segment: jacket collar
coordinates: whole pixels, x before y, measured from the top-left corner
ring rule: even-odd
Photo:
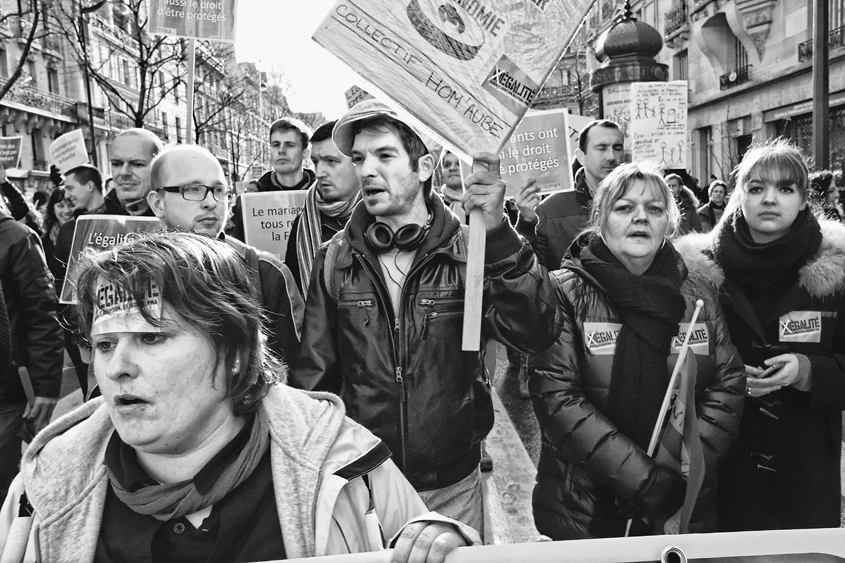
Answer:
[[[274,493],[286,550],[290,558],[315,556],[315,516],[324,473],[337,470],[364,457],[381,442],[374,436],[346,419],[343,404],[338,397],[324,393],[305,393],[277,383],[262,401],[258,413],[267,419],[270,427]],[[102,397],[88,402],[50,425],[37,435],[24,455],[21,472],[27,494],[41,519],[39,534],[42,553],[62,554],[60,561],[92,560],[101,520],[107,485],[107,476],[102,461],[108,440],[114,428],[103,405]],[[356,428],[358,439],[337,441],[352,425]],[[77,464],[68,465],[67,459],[79,460]]]
[[[422,257],[432,252],[445,253],[458,262],[466,262],[466,244],[460,237],[456,236],[460,229],[461,223],[443,202],[441,198],[432,196],[428,206],[433,215],[432,225],[423,244],[417,251],[414,263],[418,262]],[[347,244],[341,245],[337,252],[336,267],[342,269],[352,266],[353,250],[365,256],[373,263],[377,263],[377,255],[369,246],[365,239],[365,230],[376,221],[375,217],[368,212],[365,205],[361,203],[354,210],[344,230]]]
[[[808,293],[811,298],[820,299],[828,297],[845,288],[845,225],[834,221],[820,220],[819,224],[822,231],[823,239],[817,255],[800,270],[798,285]],[[709,254],[713,241],[714,233],[694,233],[676,239],[672,242],[684,259],[690,271],[697,273],[710,280],[720,288],[725,284],[725,277],[723,269],[712,258]]]

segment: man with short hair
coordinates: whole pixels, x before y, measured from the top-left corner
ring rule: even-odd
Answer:
[[[310,156],[313,163],[316,180],[308,189],[302,212],[294,220],[288,241],[285,263],[290,269],[301,292],[307,294],[313,261],[322,243],[327,241],[345,226],[355,207],[361,200],[360,182],[356,174],[350,158],[340,153],[331,137],[336,120],[321,125],[311,138]]]
[[[540,203],[537,186],[527,185],[515,198],[521,214],[516,229],[531,242],[541,263],[549,270],[558,270],[564,255],[572,242],[586,225],[593,196],[601,181],[620,164],[623,154],[624,135],[618,125],[611,120],[597,120],[588,124],[580,134],[576,155],[582,166],[575,175],[575,191],[553,194]]]
[[[270,153],[273,169],[262,176],[258,182],[260,192],[269,191],[299,190],[308,188],[314,182],[314,173],[310,170],[304,168],[303,164],[309,155],[309,145],[311,134],[310,128],[299,120],[291,117],[287,117],[276,120],[271,126],[269,135]]]
[[[268,317],[269,347],[278,357],[291,363],[298,354],[304,303],[289,269],[269,253],[263,252],[225,235],[223,231],[229,216],[229,201],[233,194],[219,161],[206,149],[193,145],[179,145],[162,151],[153,161],[151,169],[151,190],[147,196],[150,209],[169,229],[202,234],[223,240],[238,252],[251,272],[263,307]]]
[[[92,213],[107,214],[121,214],[114,201],[107,201],[103,194],[102,175],[98,169],[90,165],[80,165],[70,170],[65,173],[65,198],[73,209],[75,215]]]
[[[674,195],[680,211],[680,222],[678,235],[682,235],[694,231],[698,232],[702,230],[701,220],[698,214],[698,208],[700,203],[690,188],[684,185],[683,179],[676,172],[668,175],[664,178],[671,189]]]
[[[4,203],[0,201],[0,292],[2,314],[0,318],[0,499],[5,498],[9,486],[17,472],[21,455],[22,435],[29,435],[27,440],[48,424],[60,394],[64,345],[62,331],[56,316],[57,299],[52,276],[47,266],[41,243],[36,233],[29,228],[13,219]],[[34,394],[34,403],[29,405],[27,396],[19,374],[19,368],[27,368]]]
[[[276,120],[271,126],[269,135],[270,151],[272,169],[263,175],[258,181],[258,192],[302,190],[308,189],[315,180],[314,172],[303,167],[303,163],[309,155],[309,145],[311,134],[310,128],[299,120],[292,117],[287,117]],[[241,200],[239,196],[235,203],[233,211],[233,220],[234,226],[231,232],[234,237],[241,241],[245,240]]]
[[[370,99],[353,107],[337,122],[332,135],[340,152],[351,157],[362,186],[363,204],[357,206],[345,228],[321,249],[316,259],[308,293],[301,354],[292,371],[292,383],[309,390],[325,390],[339,393],[350,416],[378,435],[393,452],[394,460],[430,508],[481,530],[484,522],[479,474],[480,443],[494,424],[490,388],[479,353],[461,351],[468,234],[438,196],[432,194],[432,176],[436,162],[419,135],[382,102]],[[467,177],[464,204],[469,211],[480,208],[486,234],[483,340],[490,338],[520,346],[526,352],[542,350],[553,342],[556,313],[554,289],[537,266],[530,246],[522,241],[503,216],[504,183],[497,176],[499,163],[494,155],[482,154],[476,157],[496,172],[479,171]]]
[[[76,219],[81,215],[93,214],[122,215],[126,214],[116,199],[106,198],[103,194],[103,177],[99,170],[92,165],[82,164],[65,172],[65,197],[73,208],[74,218],[61,226],[57,235],[54,253],[57,265],[55,282],[57,290],[60,294],[66,276],[76,224]],[[83,398],[88,396],[88,362],[81,359],[87,359],[87,354],[83,354],[78,363],[76,371]],[[67,305],[59,305],[59,315],[68,330],[73,334],[75,323],[75,308]],[[69,335],[68,340],[69,347],[75,345],[75,338]]]
[[[463,190],[463,186],[460,161],[458,156],[449,151],[444,149],[441,159],[442,175],[444,183],[440,188],[439,192],[444,201],[461,221],[462,223],[466,224],[466,212],[462,204]]]
[[[726,203],[727,193],[727,187],[725,183],[719,180],[715,180],[709,186],[707,190],[708,202],[698,208],[698,214],[701,222],[702,232],[710,232],[720,220],[724,212]]]
[[[150,170],[152,159],[163,150],[163,144],[159,138],[150,131],[139,128],[132,128],[119,133],[112,142],[109,150],[111,170],[114,178],[114,188],[106,197],[110,201],[108,214],[117,214],[139,216],[153,216],[147,202],[147,195],[150,190]]]

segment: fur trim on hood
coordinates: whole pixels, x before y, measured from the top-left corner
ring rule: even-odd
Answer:
[[[816,257],[803,267],[799,274],[799,285],[805,288],[812,297],[820,299],[830,296],[845,287],[845,225],[836,221],[819,220],[823,239]],[[725,279],[723,268],[703,252],[712,248],[714,233],[694,233],[672,240],[673,244],[683,258],[690,272],[704,276],[720,287]]]

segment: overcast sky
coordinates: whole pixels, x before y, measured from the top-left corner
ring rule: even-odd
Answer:
[[[289,102],[293,110],[301,112],[320,111],[329,119],[336,119],[346,111],[344,92],[356,82],[356,75],[345,65],[311,39],[311,35],[337,0],[238,0],[238,12],[236,20],[236,54],[239,62],[255,62],[262,66],[277,65],[284,70],[286,78],[296,86],[289,96]]]

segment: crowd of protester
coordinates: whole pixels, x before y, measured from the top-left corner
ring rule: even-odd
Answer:
[[[486,533],[480,472],[494,413],[483,350],[488,340],[505,344],[538,420],[542,443],[532,508],[537,531],[554,540],[676,533],[689,478],[651,455],[649,444],[678,355],[678,331],[702,330],[690,359],[696,366],[694,405],[703,476],[682,532],[839,527],[842,411],[845,406],[845,236],[841,172],[810,171],[801,150],[781,139],[751,147],[726,182],[714,177],[703,192],[684,174],[666,173],[648,163],[623,163],[624,134],[613,121],[595,120],[580,133],[574,190],[545,196],[531,180],[507,203],[495,155],[473,154],[472,174],[462,169],[457,155],[435,147],[384,103],[369,99],[314,132],[294,118],[278,119],[268,131],[272,169],[245,191],[306,191],[282,260],[245,243],[241,200],[214,155],[197,145],[167,146],[143,128],[124,131],[110,143],[110,167],[115,189],[106,192],[103,172],[87,164],[51,175],[56,187],[28,200],[0,173],[0,267],[4,306],[0,318],[0,553],[12,560],[156,560],[256,561],[395,548],[396,560],[440,561],[457,546],[479,544]],[[58,307],[56,294],[67,275],[76,218],[83,214],[159,217],[162,231],[126,240],[107,252],[83,252],[76,281],[77,305]],[[470,214],[476,211],[486,233],[481,353],[461,350]],[[66,351],[86,400],[80,408],[47,426],[58,399]]]

